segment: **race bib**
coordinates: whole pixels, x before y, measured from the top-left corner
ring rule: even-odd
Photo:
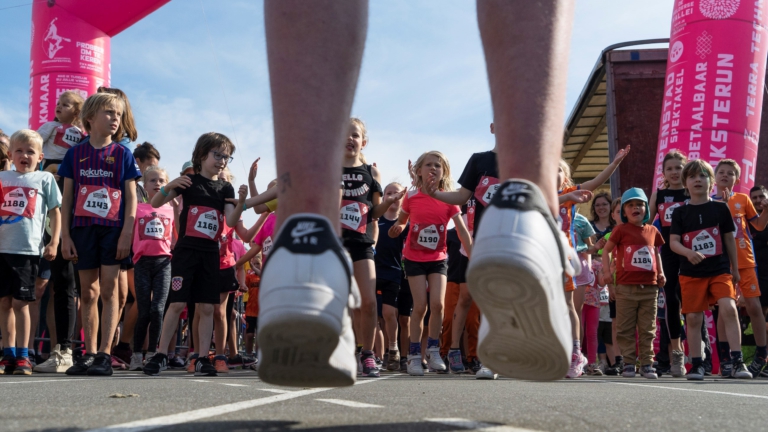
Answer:
[[[652,272],[655,268],[655,255],[649,246],[645,245],[641,246],[635,245],[631,245],[626,247],[624,252],[623,267],[625,271],[639,271]]]
[[[735,226],[735,230],[734,235],[735,239],[743,239],[745,238],[744,231],[744,219],[742,216],[738,216],[733,218]]]
[[[148,240],[170,241],[171,239],[170,219],[162,215],[148,214],[138,219],[139,225],[139,237],[141,241]]]
[[[271,236],[267,236],[269,237],[266,237],[263,243],[262,250],[262,255],[266,257],[270,252],[273,245],[273,241]]]
[[[75,210],[75,215],[83,217],[94,217],[114,221],[118,221],[121,196],[121,191],[106,186],[92,185],[81,185],[77,194]]]
[[[82,135],[81,131],[77,128],[69,124],[65,124],[60,126],[56,128],[54,138],[54,144],[58,146],[63,148],[68,149],[74,146],[79,143],[82,139]]]
[[[675,209],[683,205],[683,203],[677,202],[671,202],[669,203],[662,203],[658,205],[658,212],[660,219],[661,224],[663,227],[667,227],[671,226],[672,219],[672,215]]]
[[[0,216],[20,216],[28,218],[33,218],[35,214],[37,197],[37,190],[32,188],[24,187],[12,187],[2,188],[3,199],[0,208]]]
[[[186,227],[186,231],[185,235],[195,237],[218,241],[221,234],[224,217],[218,210],[204,206],[190,206],[188,210]]]
[[[427,250],[434,251],[443,249],[445,245],[445,226],[432,224],[425,227],[420,227],[419,224],[414,224],[410,238],[411,247],[415,250]]]
[[[716,256],[722,254],[722,244],[719,226],[717,227],[709,228],[702,230],[684,234],[682,239],[684,246],[707,257]]]
[[[482,176],[479,183],[474,192],[474,196],[478,201],[483,203],[483,205],[487,207],[490,203],[493,197],[500,186],[498,179],[494,177]]]
[[[340,211],[341,228],[357,232],[362,234],[366,234],[368,207],[366,204],[355,201],[347,200],[342,200],[342,205]]]
[[[476,208],[475,199],[470,199],[467,204],[467,227],[469,232],[472,233],[474,232],[474,228],[475,216]]]
[[[657,307],[660,309],[664,309],[666,304],[666,300],[664,291],[663,290],[659,290],[659,294],[657,302]]]
[[[602,304],[608,304],[610,299],[609,298],[609,292],[607,288],[608,287],[602,287],[599,294],[599,302]]]

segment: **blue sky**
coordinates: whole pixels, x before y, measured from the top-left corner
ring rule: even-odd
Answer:
[[[267,70],[262,1],[173,0],[164,7],[112,39],[112,86],[123,89],[131,100],[141,141],[150,141],[162,151],[162,164],[173,177],[190,157],[196,138],[205,131],[223,132],[235,141],[237,149],[231,168],[239,183],[247,181],[247,168],[256,157],[262,157],[257,183],[261,191],[275,175],[271,106]],[[491,104],[473,0],[373,0],[370,6],[368,38],[353,113],[367,122],[370,139],[365,155],[370,162],[377,162],[384,182],[407,179],[407,160],[417,158],[422,152],[435,149],[443,151],[451,161],[454,180],[458,178],[470,154],[494,146],[488,127],[491,120]],[[566,116],[575,102],[601,50],[611,44],[631,40],[668,37],[673,0],[577,0],[569,66]],[[31,0],[0,0],[0,127],[8,133],[27,126],[31,5],[5,9]],[[251,213],[245,222],[256,221]]]

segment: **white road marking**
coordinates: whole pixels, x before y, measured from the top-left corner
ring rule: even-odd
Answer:
[[[152,430],[162,427],[180,424],[207,418],[214,417],[242,410],[284,401],[316,393],[334,390],[334,388],[317,388],[290,392],[273,396],[206,408],[180,413],[109,426],[102,428],[93,429],[87,432],[136,432]],[[389,376],[371,380],[357,381],[354,385],[361,385],[380,381],[389,378]]]
[[[283,394],[288,393],[292,393],[292,391],[277,389],[264,388],[260,388],[256,390],[263,391],[277,393]]]
[[[50,380],[28,380],[30,381],[25,380],[0,382],[0,385],[11,384],[22,384],[33,383],[56,382],[78,381],[82,381],[84,379],[52,379]]]
[[[196,382],[208,383],[213,382],[209,380],[193,379],[189,381]]]
[[[644,387],[658,389],[665,389],[679,391],[683,391],[705,393],[723,395],[740,397],[749,398],[768,399],[768,396],[747,394],[728,392],[708,390],[681,388],[663,386],[639,384],[618,382],[595,380],[579,380],[582,381],[586,381],[628,386]]]
[[[339,399],[315,399],[318,401],[330,403],[354,408],[383,408],[383,406],[379,405],[363,403],[359,402],[345,400]]]
[[[442,424],[453,427],[457,427],[469,430],[473,430],[485,432],[536,432],[536,430],[503,425],[497,425],[460,418],[426,418],[425,421]]]
[[[248,385],[241,384],[223,383],[219,383],[226,386],[237,387],[248,387]]]

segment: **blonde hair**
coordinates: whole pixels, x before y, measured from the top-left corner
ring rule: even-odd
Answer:
[[[731,166],[734,170],[736,174],[736,178],[740,178],[740,176],[741,170],[739,165],[735,160],[731,159],[723,159],[721,160],[720,160],[715,168],[715,172],[718,170],[721,165],[726,165]]]
[[[123,101],[119,96],[109,93],[97,93],[88,97],[83,106],[80,116],[84,129],[90,134],[91,130],[89,119],[98,113],[102,109],[113,107],[124,109],[125,105]]]
[[[58,100],[67,99],[73,106],[74,110],[74,114],[73,125],[80,127],[82,126],[80,115],[83,107],[84,101],[83,97],[77,92],[71,91],[65,91],[59,96]]]
[[[368,138],[367,129],[365,123],[360,119],[353,116],[350,120],[350,126],[354,125],[359,128],[362,135],[362,139],[367,142]],[[359,161],[364,164],[368,164],[365,157],[361,150],[358,156]]]
[[[709,163],[700,159],[699,159],[688,162],[684,167],[682,172],[683,184],[685,188],[685,194],[690,196],[690,194],[686,186],[685,186],[688,178],[698,174],[705,173],[709,178],[710,182],[708,194],[709,192],[710,194],[714,186],[715,176],[714,171]]]
[[[163,173],[165,176],[166,181],[169,181],[169,177],[167,172],[165,169],[155,165],[154,165],[147,167],[143,175],[143,176],[146,180],[147,175],[153,172]]]
[[[663,174],[665,166],[667,161],[675,159],[680,161],[684,165],[688,164],[687,157],[683,153],[676,149],[673,149],[667,153],[664,157],[662,164],[662,176],[664,177],[663,184],[665,189],[669,188],[670,185],[666,178]]]
[[[570,165],[563,159],[560,159],[559,166],[562,170],[564,175],[564,179],[563,184],[559,185],[558,184],[558,188],[563,189],[565,185],[565,187],[573,186],[574,184],[571,178],[572,172]]]
[[[450,166],[448,160],[445,155],[438,151],[429,151],[422,154],[416,161],[412,168],[413,173],[415,177],[415,181],[414,186],[419,190],[423,185],[423,180],[417,173],[421,168],[427,156],[432,156],[436,157],[442,166],[443,170],[443,175],[438,184],[438,190],[450,191],[454,190],[452,184],[453,182],[450,176]]]
[[[227,177],[227,181],[230,183],[234,183],[235,181],[235,177],[229,169],[229,167],[227,166],[222,170],[222,174],[225,174]]]
[[[405,189],[405,186],[404,186],[398,182],[395,181],[388,184],[384,187],[384,191],[385,189],[391,186],[396,186],[398,189],[399,190]]]
[[[106,93],[118,96],[123,102],[123,107],[124,107],[119,128],[113,136],[113,140],[116,141],[122,140],[126,135],[130,140],[131,142],[136,141],[138,137],[138,133],[136,129],[131,107],[128,97],[123,91],[117,88],[102,87],[98,88],[97,93]]]
[[[8,150],[9,151],[12,149],[15,143],[27,143],[36,145],[38,151],[42,152],[43,142],[41,135],[37,132],[33,130],[27,129],[21,129],[13,134],[10,138],[10,144]]]

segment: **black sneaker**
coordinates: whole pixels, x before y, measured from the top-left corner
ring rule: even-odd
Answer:
[[[754,378],[756,378],[762,373],[765,368],[766,364],[766,359],[759,357],[756,354],[752,362],[748,367],[749,372],[751,373]]]
[[[722,378],[732,378],[733,369],[733,365],[732,360],[728,360],[727,362],[720,363],[720,374]]]
[[[671,365],[667,363],[658,363],[655,367],[656,373],[658,377],[663,377],[661,376],[665,375],[671,376]]]
[[[240,368],[243,367],[244,363],[243,356],[239,355],[241,354],[237,354],[233,357],[228,358],[228,364],[230,369]]]
[[[167,361],[167,367],[171,368],[172,369],[181,369],[185,368],[185,362],[183,358],[177,355],[176,356],[168,360]],[[166,369],[161,369],[164,370]]]
[[[711,361],[711,360],[708,356],[707,359],[705,359],[703,363],[705,374],[705,376],[712,376],[712,372],[713,368]]]
[[[0,360],[0,374],[10,375],[13,374],[16,364],[16,357],[5,355]]]
[[[374,355],[367,355],[363,354],[361,358],[362,364],[362,376],[371,377],[380,377],[380,369],[377,364]]]
[[[167,355],[163,353],[158,352],[150,358],[150,360],[144,365],[143,369],[143,373],[147,375],[156,376],[162,371],[167,369],[168,361]]]
[[[203,357],[199,357],[195,363],[195,376],[218,376],[217,372],[215,368],[208,357],[204,356]]]
[[[703,380],[705,375],[705,369],[703,364],[694,364],[690,371],[686,375],[687,380]]]
[[[473,374],[475,374],[482,368],[482,364],[480,362],[478,358],[473,358],[471,362],[469,362],[469,367],[467,368],[471,370]]]
[[[91,365],[87,370],[87,375],[92,376],[110,376],[113,374],[112,365],[112,356],[108,354],[99,352],[95,355],[93,361]]]
[[[402,358],[401,356],[400,363],[400,372],[405,373],[407,373],[407,358]]]
[[[94,361],[95,355],[86,353],[78,357],[74,362],[73,366],[66,370],[66,375],[87,375],[88,370]],[[110,363],[110,370],[111,368],[111,361]]]

